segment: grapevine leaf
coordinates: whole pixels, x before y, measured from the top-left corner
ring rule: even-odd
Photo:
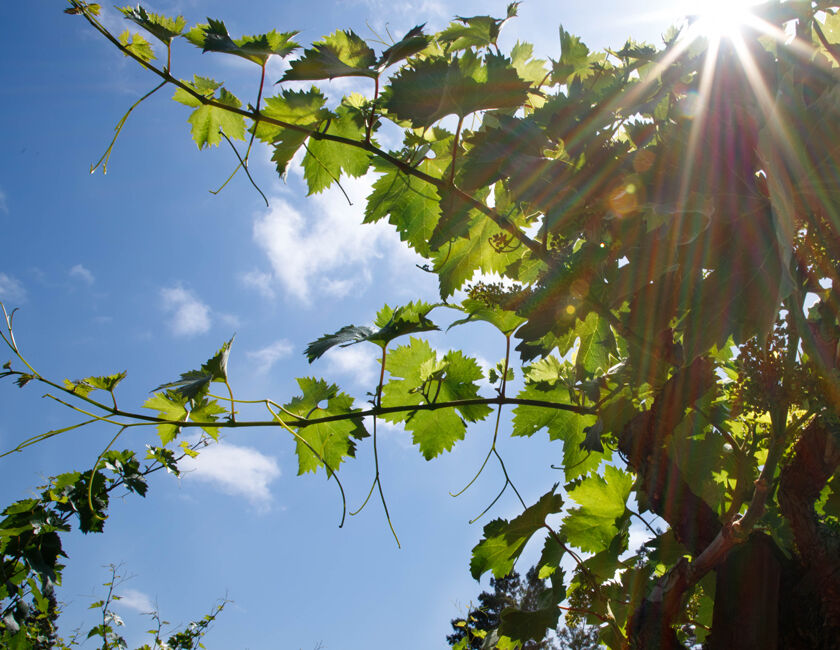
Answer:
[[[298,91],[284,90],[279,94],[265,99],[264,104],[260,112],[261,116],[290,124],[309,127],[313,130],[331,115],[324,107],[327,99],[317,87],[306,91]],[[255,132],[256,137],[264,142],[270,143],[287,142],[296,144],[288,157],[289,160],[310,134],[286,128],[260,120],[256,123]]]
[[[465,422],[451,409],[440,409],[428,411],[419,411],[412,414],[408,419],[405,425],[405,429],[412,432],[412,442],[417,445],[426,460],[430,460],[446,451],[450,451],[456,441],[464,439],[466,431]]]
[[[577,37],[565,31],[561,25],[559,32],[561,51],[561,58],[557,61],[552,61],[552,83],[559,84],[569,83],[575,79],[585,79],[595,73],[592,67],[593,59],[590,55],[588,47]]]
[[[296,449],[299,465],[298,473],[316,472],[319,467],[329,466],[328,475],[337,470],[345,458],[355,456],[355,439],[362,439],[368,435],[363,426],[360,418],[349,418],[300,427],[298,433],[301,439],[296,441]],[[337,386],[312,378],[299,378],[297,381],[303,395],[295,397],[283,408],[301,418],[314,418],[335,415],[348,415],[353,413],[353,398],[339,391]]]
[[[482,540],[473,549],[470,567],[472,576],[478,580],[486,571],[491,571],[497,579],[508,575],[528,540],[540,529],[544,526],[547,516],[562,511],[563,501],[562,496],[555,493],[558,484],[555,484],[551,491],[542,496],[537,503],[529,507],[521,514],[510,522],[500,518],[489,523],[484,527]]]
[[[372,328],[364,326],[359,326],[349,325],[342,328],[333,334],[324,335],[315,341],[309,343],[305,351],[307,358],[310,363],[319,358],[330,349],[335,346],[344,347],[363,341],[369,340],[373,332]]]
[[[462,50],[472,47],[487,47],[496,44],[501,28],[507,20],[517,15],[517,9],[519,2],[515,2],[508,5],[507,18],[499,19],[485,15],[469,17],[456,17],[457,22],[453,22],[438,35],[438,40],[449,50]]]
[[[227,412],[227,410],[221,406],[214,400],[209,400],[203,397],[199,402],[194,405],[190,412],[190,420],[199,423],[212,423],[217,421],[219,415]],[[219,433],[217,427],[209,426],[200,427],[214,440],[218,440]]]
[[[379,328],[378,330],[365,326],[348,325],[333,334],[323,336],[308,345],[305,353],[310,363],[321,356],[331,348],[336,346],[345,347],[364,341],[368,341],[384,348],[392,340],[403,335],[425,331],[435,330],[439,328],[426,316],[435,307],[419,300],[394,309],[386,305],[377,315],[375,323]]]
[[[187,411],[186,407],[187,399],[182,395],[174,391],[168,391],[156,393],[142,405],[146,408],[157,410],[159,418],[172,421],[185,421],[187,416]],[[158,425],[158,433],[162,444],[165,445],[172,441],[176,436],[180,428],[177,424],[164,423]]]
[[[291,62],[291,66],[280,81],[318,80],[349,76],[361,76],[373,78],[378,77],[378,71],[372,67],[376,65],[375,53],[364,40],[352,31],[339,30],[319,42],[313,43],[312,48],[305,50],[303,56]]]
[[[242,116],[226,109],[206,104],[186,90],[178,88],[172,99],[195,109],[188,119],[192,126],[191,133],[200,150],[206,146],[217,146],[221,141],[221,132],[231,138],[244,140],[245,124]],[[214,100],[226,106],[233,108],[239,108],[242,104],[236,97],[212,79],[203,78],[196,75],[192,83],[181,81],[194,91],[208,100]]]
[[[469,139],[470,149],[465,158],[459,176],[459,186],[470,192],[510,176],[517,167],[530,164],[530,160],[541,156],[543,150],[549,146],[549,142],[541,128],[531,119],[521,119],[505,115],[497,115],[498,126],[480,131]]]
[[[426,258],[430,253],[428,242],[440,217],[439,197],[435,187],[412,176],[405,175],[396,168],[389,166],[384,173],[374,182],[372,191],[367,200],[364,223],[371,223],[388,216],[390,223],[396,227],[401,239]]]
[[[510,246],[499,251],[491,242],[499,239],[509,241],[510,236],[485,215],[473,213],[469,226],[470,239],[459,238],[449,246],[443,247],[435,255],[435,272],[439,275],[440,293],[442,298],[447,298],[471,279],[477,270],[487,273],[503,273],[508,266],[523,256],[523,247]]]
[[[420,52],[427,47],[431,38],[423,33],[424,24],[416,26],[407,32],[401,40],[390,47],[383,51],[377,63],[378,68],[383,69],[393,64],[410,57]]]
[[[410,120],[415,127],[428,127],[444,117],[453,114],[462,118],[476,111],[497,108],[518,108],[524,100],[530,84],[520,79],[509,60],[502,56],[488,53],[482,62],[472,51],[467,51],[459,58],[448,60],[442,57],[434,57],[412,62],[393,77],[384,102],[385,109],[400,119]]]
[[[311,138],[308,146],[308,150],[303,160],[304,176],[307,182],[310,195],[323,191],[339,178],[342,172],[354,177],[363,176],[370,164],[370,155],[362,149],[329,140]],[[336,118],[330,121],[326,133],[356,141],[363,141],[365,133],[365,122],[360,112],[345,105],[341,105],[336,110]]]
[[[467,317],[453,322],[447,329],[470,322],[481,321],[489,323],[506,335],[510,334],[526,321],[514,312],[495,305],[488,305],[483,301],[470,298],[463,300],[459,308],[466,313]]]
[[[478,395],[478,386],[475,382],[482,378],[482,372],[475,360],[467,357],[458,351],[448,352],[441,360],[426,341],[411,337],[409,345],[401,346],[390,352],[386,362],[386,368],[393,378],[383,388],[382,403],[384,407],[414,405],[472,399]],[[406,422],[406,428],[413,433],[414,440],[427,460],[451,448],[454,442],[465,437],[465,423],[451,408],[383,414],[382,418],[394,422]],[[457,411],[469,421],[477,421],[487,416],[492,410],[485,404],[457,406]]]
[[[199,370],[192,370],[181,374],[180,379],[162,384],[152,390],[156,391],[163,389],[172,389],[187,400],[193,400],[207,391],[211,382],[227,382],[227,367],[230,350],[234,336],[229,341],[225,342],[213,357],[206,361]]]
[[[612,539],[619,533],[615,520],[624,514],[627,500],[633,483],[632,475],[607,464],[602,477],[594,473],[586,478],[575,488],[570,491],[567,496],[582,506],[570,511],[564,522],[562,530],[570,543],[586,552],[597,553],[608,548]]]
[[[545,60],[537,59],[532,59],[533,49],[533,45],[517,41],[511,50],[511,63],[516,70],[520,78],[534,84],[538,84],[544,81],[546,75]]]
[[[104,390],[112,392],[116,387],[126,376],[128,372],[124,371],[122,372],[104,376],[92,376],[76,381],[65,379],[64,384],[66,388],[78,395],[87,396],[92,390]]]
[[[140,34],[132,34],[126,29],[119,37],[120,44],[125,47],[127,51],[133,54],[145,62],[154,60],[156,57],[150,43],[143,38]]]
[[[207,18],[209,23],[197,25],[185,35],[188,40],[198,47],[202,47],[204,52],[210,51],[227,53],[232,54],[253,62],[259,65],[264,66],[269,57],[273,55],[284,57],[300,47],[292,39],[298,31],[279,33],[275,29],[265,34],[249,36],[244,36],[238,39],[231,39],[224,22]]]
[[[165,44],[169,45],[173,38],[181,34],[186,26],[186,21],[184,17],[179,15],[177,18],[173,18],[147,11],[143,6],[139,5],[136,7],[127,6],[119,9],[126,19],[130,20],[142,27]]]

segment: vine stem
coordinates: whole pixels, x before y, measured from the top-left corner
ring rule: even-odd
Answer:
[[[500,403],[497,409],[497,413],[494,431],[491,446],[478,471],[465,487],[455,493],[450,492],[451,497],[458,497],[471,487],[481,474],[486,466],[491,456],[496,450],[496,446],[500,424],[500,420],[502,409],[502,404]],[[501,381],[499,391],[499,397],[505,398],[507,377],[508,373],[510,354],[510,339],[511,333],[505,334],[506,340],[506,350]],[[499,494],[484,511],[475,518],[469,522],[473,523],[479,519],[496,503],[503,493],[506,488],[508,483],[507,482]]]
[[[323,132],[313,128],[266,117],[244,109],[227,105],[201,94],[169,73],[143,60],[124,46],[103,25],[87,12],[83,10],[82,15],[91,25],[124,54],[133,59],[144,68],[192,96],[203,105],[215,107],[246,118],[255,122],[261,121],[304,134],[316,140],[327,140],[365,150],[407,174],[429,183],[439,190],[448,189],[455,192],[458,197],[491,219],[494,223],[520,240],[539,259],[545,262],[551,262],[550,257],[545,254],[539,242],[532,239],[494,209],[467,193],[449,184],[446,180],[429,175],[370,143]]]
[[[382,485],[378,453],[377,422],[377,418],[374,414],[373,419],[373,447],[375,467],[375,475],[369,492],[362,504],[357,510],[350,513],[352,517],[362,511],[367,504],[375,488],[377,487],[389,527],[398,547],[402,548],[398,536],[395,531],[389,512]],[[380,374],[379,381],[374,398],[374,406],[381,406],[381,399],[384,381],[387,353],[387,347],[383,345],[380,366]]]

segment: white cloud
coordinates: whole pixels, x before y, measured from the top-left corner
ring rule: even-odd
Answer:
[[[154,612],[156,609],[149,596],[142,592],[134,589],[119,589],[120,600],[115,603],[116,606],[127,608],[138,612],[142,614]]]
[[[421,259],[402,244],[392,226],[386,223],[362,225],[365,196],[370,192],[373,174],[357,179],[342,179],[342,185],[354,203],[350,206],[339,189],[334,187],[315,197],[308,203],[305,217],[284,199],[275,199],[270,210],[257,218],[253,228],[254,240],[267,254],[275,278],[287,292],[308,305],[318,295],[343,295],[362,288],[371,281],[371,264],[375,258],[387,257],[394,261],[396,267],[413,268],[413,263]],[[255,286],[267,286],[267,278],[251,272],[245,281]]]
[[[26,299],[26,291],[21,282],[12,276],[0,272],[0,300],[8,301],[21,302]]]
[[[272,274],[254,270],[240,275],[240,280],[244,286],[256,289],[265,299],[274,299],[275,293],[271,285],[272,281]]]
[[[377,349],[368,344],[361,343],[350,347],[343,348],[337,347],[329,350],[324,357],[327,362],[327,375],[343,375],[352,379],[354,383],[372,389],[376,383],[379,364],[377,357]]]
[[[0,188],[0,213],[9,214],[7,199],[5,192]]]
[[[259,350],[247,352],[247,357],[256,363],[256,372],[260,374],[264,374],[268,372],[278,360],[289,356],[293,350],[292,344],[285,339],[281,339]]]
[[[77,264],[69,270],[69,275],[72,277],[78,278],[87,284],[92,285],[95,280],[94,276],[91,271],[81,264]]]
[[[209,330],[211,321],[209,307],[202,302],[191,292],[179,286],[160,289],[164,310],[171,315],[170,326],[173,333],[178,336],[185,336],[204,333]]]
[[[281,475],[280,469],[275,459],[251,447],[234,445],[223,441],[204,448],[195,459],[187,457],[178,463],[185,480],[196,480],[209,483],[221,491],[236,496],[243,496],[260,509],[267,509],[272,499],[268,485]]]

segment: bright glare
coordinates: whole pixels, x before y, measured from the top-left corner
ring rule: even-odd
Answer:
[[[714,40],[736,36],[744,25],[751,21],[751,8],[760,2],[756,0],[700,0],[700,3],[695,3],[687,13],[693,16],[695,21],[692,26],[692,30],[699,35]]]

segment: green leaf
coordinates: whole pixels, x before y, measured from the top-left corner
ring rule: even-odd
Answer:
[[[526,321],[513,311],[504,309],[496,305],[490,305],[483,301],[467,298],[457,307],[469,315],[465,318],[454,321],[448,329],[456,326],[475,321],[483,321],[489,323],[505,335],[510,334]]]
[[[581,506],[570,511],[563,524],[562,531],[570,543],[585,552],[597,553],[608,548],[612,540],[619,532],[615,521],[625,513],[627,499],[633,484],[633,476],[608,464],[604,470],[604,477],[594,474],[586,478],[575,488],[568,492],[568,496]]]
[[[280,94],[265,99],[260,114],[264,117],[281,121],[285,123],[315,128],[330,116],[330,112],[324,108],[327,99],[317,87],[306,91],[299,91],[283,90]],[[297,144],[288,157],[289,160],[310,134],[282,127],[263,121],[259,121],[256,126],[255,134],[257,138],[267,143],[288,142]]]
[[[381,348],[385,348],[389,342],[400,336],[425,331],[435,330],[439,328],[426,316],[435,306],[419,301],[393,309],[386,305],[378,314],[375,323],[379,327],[378,331],[366,326],[358,326],[350,325],[342,328],[334,334],[323,336],[308,345],[305,352],[310,363],[321,356],[331,348],[336,346],[345,347],[364,341],[368,341],[377,345]]]
[[[240,115],[220,107],[208,105],[184,89],[178,88],[172,99],[191,107],[195,107],[188,120],[192,126],[191,133],[200,150],[206,146],[216,146],[222,141],[221,131],[230,138],[244,140],[245,128],[244,118]],[[233,108],[241,108],[241,102],[218,83],[211,79],[200,77],[196,75],[192,83],[181,80],[184,84],[203,97]]]
[[[227,413],[227,410],[221,406],[214,400],[210,400],[204,398],[196,403],[190,411],[190,420],[194,422],[205,423],[212,423],[217,421],[219,415]],[[219,433],[217,427],[209,426],[200,427],[214,440],[218,440]]]
[[[186,420],[187,412],[186,406],[187,398],[177,392],[171,391],[166,391],[162,393],[156,393],[142,405],[146,408],[157,410],[159,418],[172,421],[182,421]],[[158,433],[163,445],[167,444],[175,438],[181,427],[174,424],[158,424]]]
[[[439,277],[440,293],[442,298],[447,298],[469,281],[476,271],[503,274],[506,268],[514,262],[522,258],[525,248],[512,245],[496,248],[492,242],[499,241],[510,241],[511,236],[486,216],[473,211],[468,227],[469,239],[459,238],[435,254],[435,271]]]
[[[464,356],[458,351],[447,353],[440,361],[428,342],[411,337],[409,345],[399,347],[389,353],[386,362],[386,368],[393,378],[383,388],[382,407],[427,404],[472,399],[478,395],[478,386],[475,382],[483,377],[476,360]],[[413,433],[413,439],[427,460],[449,450],[457,440],[463,439],[466,428],[462,419],[451,409],[430,410],[391,413],[382,415],[383,419],[393,422],[406,422],[406,428]],[[477,421],[487,416],[492,410],[485,404],[455,407],[457,411],[469,421]]]
[[[316,472],[319,467],[329,466],[328,475],[337,470],[345,458],[354,456],[356,447],[354,439],[362,439],[368,435],[363,426],[360,418],[348,418],[335,421],[299,427],[298,434],[302,440],[297,440],[296,447],[299,464],[298,473]],[[334,415],[348,415],[353,413],[353,398],[339,391],[337,386],[312,378],[299,378],[297,381],[303,395],[295,397],[283,408],[301,418],[316,418]]]
[[[81,380],[72,381],[68,379],[64,379],[64,386],[73,393],[84,397],[94,390],[104,390],[112,392],[116,387],[126,376],[128,372],[124,371],[123,372],[104,376],[93,376],[85,378]]]
[[[236,335],[223,344],[216,354],[204,363],[199,370],[192,370],[181,374],[180,379],[160,385],[152,390],[170,389],[179,394],[187,400],[193,400],[206,393],[211,382],[227,382],[227,367],[231,345]]]
[[[420,52],[426,48],[430,41],[430,37],[423,33],[424,24],[415,27],[408,31],[400,41],[383,51],[377,63],[378,68],[383,69],[393,64],[410,57]]]
[[[370,155],[363,149],[324,139],[310,138],[307,152],[303,160],[304,176],[307,182],[309,195],[321,192],[338,180],[342,173],[355,177],[362,176],[367,170],[370,164]],[[330,120],[326,133],[359,142],[365,138],[365,125],[362,113],[344,104],[336,108],[336,118]]]
[[[556,484],[551,491],[542,496],[537,503],[529,507],[521,514],[510,522],[503,519],[496,519],[485,526],[483,539],[473,549],[470,569],[473,577],[478,580],[486,571],[491,571],[496,578],[500,578],[510,573],[516,560],[519,556],[528,540],[544,526],[547,516],[562,511],[563,501],[561,495],[555,494]]]
[[[458,178],[458,185],[466,191],[471,192],[480,187],[488,186],[503,178],[507,178],[518,168],[529,165],[534,160],[542,156],[543,150],[549,147],[550,143],[543,130],[531,119],[521,119],[505,115],[497,115],[498,126],[481,130],[467,140],[471,146],[464,159]]]
[[[146,62],[150,61],[156,58],[150,43],[143,38],[140,34],[132,34],[126,29],[119,37],[120,44],[124,46],[126,50]]]
[[[489,109],[518,108],[525,99],[530,83],[521,80],[509,60],[499,55],[487,53],[483,62],[468,50],[459,58],[448,59],[441,57],[434,57],[412,62],[395,75],[385,96],[384,108],[401,120],[410,120],[416,128],[429,127],[445,116],[453,114],[462,118],[476,111]]]
[[[561,25],[559,31],[561,54],[559,61],[553,61],[552,78],[552,83],[557,84],[569,83],[576,79],[585,79],[594,74],[593,62],[602,59],[601,55],[590,56],[589,49],[579,38],[565,31]]]
[[[202,47],[204,52],[212,51],[232,54],[253,62],[259,65],[264,66],[269,57],[273,55],[284,57],[300,47],[291,39],[299,33],[297,31],[280,33],[274,30],[264,34],[249,36],[244,36],[238,39],[231,38],[223,21],[208,19],[208,24],[198,25],[185,35],[188,40],[198,47]]]
[[[375,78],[379,75],[375,68],[376,62],[375,53],[364,40],[352,31],[339,30],[319,42],[313,43],[312,48],[305,50],[303,56],[291,62],[291,66],[280,81],[318,80],[349,76],[361,76]]]
[[[456,50],[462,50],[472,47],[488,47],[496,44],[501,28],[508,19],[516,16],[516,9],[519,2],[509,4],[507,17],[503,19],[498,19],[485,15],[469,17],[456,17],[457,22],[453,22],[438,35],[438,39],[449,51]]]
[[[315,341],[309,343],[305,351],[307,358],[310,363],[319,358],[330,349],[335,346],[344,347],[363,341],[369,340],[374,331],[371,327],[349,325],[344,327],[332,334],[324,335]]]
[[[402,241],[406,242],[422,256],[427,257],[430,253],[428,242],[440,217],[440,198],[435,187],[425,181],[406,175],[393,166],[388,166],[385,172],[374,182],[372,192],[367,198],[364,223],[372,223],[388,216],[390,223],[396,227]]]
[[[539,84],[545,80],[546,75],[545,60],[532,58],[533,52],[533,44],[517,42],[511,50],[511,62],[520,78],[533,84]]]
[[[175,19],[159,14],[149,12],[143,7],[139,5],[135,7],[128,6],[117,9],[123,14],[125,18],[134,22],[145,29],[154,36],[167,45],[170,44],[173,38],[181,34],[186,25],[186,21],[184,17],[180,15]]]

